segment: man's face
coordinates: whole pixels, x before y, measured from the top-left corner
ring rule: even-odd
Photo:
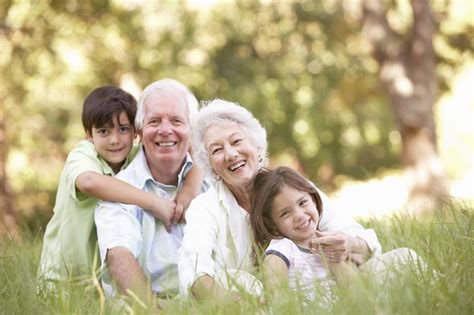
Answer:
[[[145,101],[144,106],[144,121],[142,129],[139,133],[142,144],[143,143],[150,169],[153,175],[164,172],[159,170],[179,170],[181,167],[189,148],[189,144],[190,123],[188,117],[188,109],[184,98],[175,93],[161,91],[150,94]]]

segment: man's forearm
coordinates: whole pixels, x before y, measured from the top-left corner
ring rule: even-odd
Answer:
[[[152,301],[152,296],[149,284],[141,267],[136,259],[129,250],[123,247],[114,247],[116,248],[109,249],[107,253],[107,261],[108,267],[112,275],[118,286],[120,293],[129,295],[128,290],[130,290],[141,299],[145,303]]]

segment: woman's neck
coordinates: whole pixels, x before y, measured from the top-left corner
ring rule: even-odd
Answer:
[[[250,203],[250,196],[247,189],[238,187],[229,187],[230,192],[231,191],[240,207],[241,207],[246,211],[250,213],[251,204]]]

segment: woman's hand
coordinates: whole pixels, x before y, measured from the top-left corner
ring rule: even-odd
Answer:
[[[370,252],[365,241],[359,238],[351,236],[343,232],[331,231],[324,232],[316,231],[315,236],[310,243],[311,248],[314,254],[320,255],[323,254],[328,262],[333,263],[341,262],[349,259],[358,265],[362,263],[366,257]]]

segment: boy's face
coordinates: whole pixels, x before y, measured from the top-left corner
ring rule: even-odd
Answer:
[[[94,146],[98,154],[111,166],[116,174],[120,169],[132,148],[135,135],[134,129],[125,112],[123,112],[112,118],[112,125],[108,125],[100,127],[94,126],[92,129],[92,135],[87,131],[87,139],[94,144]]]

